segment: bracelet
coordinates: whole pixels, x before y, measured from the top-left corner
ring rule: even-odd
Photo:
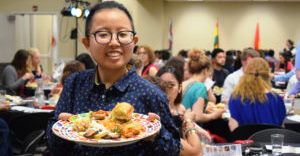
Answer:
[[[194,128],[191,128],[187,129],[184,133],[184,134],[187,138],[187,134],[193,133],[196,134],[197,132],[198,131]]]
[[[192,120],[190,119],[186,119],[188,120],[184,120],[182,124],[183,127],[186,127],[187,123],[189,122],[194,124]]]

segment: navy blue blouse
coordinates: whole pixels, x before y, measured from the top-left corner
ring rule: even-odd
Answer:
[[[68,154],[69,155],[81,155],[79,156],[88,155],[179,155],[180,149],[180,140],[179,131],[174,122],[168,108],[166,95],[158,88],[149,82],[137,75],[134,69],[131,69],[127,74],[108,89],[106,89],[104,84],[100,82],[100,84],[96,86],[95,79],[96,72],[95,68],[90,70],[86,70],[72,75],[66,79],[61,96],[56,107],[55,118],[56,120],[60,113],[65,112],[75,114],[99,110],[99,109],[110,110],[119,102],[127,102],[133,105],[135,109],[135,112],[145,114],[152,112],[158,114],[161,118],[162,127],[159,133],[153,142],[143,140],[133,144],[119,147],[103,148],[88,147],[64,140],[59,138],[52,133],[51,128],[55,121],[50,122],[48,127],[47,134],[51,152],[56,156]]]

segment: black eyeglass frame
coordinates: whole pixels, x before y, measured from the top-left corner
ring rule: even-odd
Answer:
[[[105,45],[111,42],[113,37],[113,34],[116,34],[117,38],[117,41],[122,45],[127,45],[133,42],[133,39],[136,34],[136,32],[134,31],[120,31],[116,33],[113,33],[109,31],[97,31],[93,33],[90,33],[90,35],[93,35],[95,40],[98,44]],[[100,32],[105,32],[110,34],[110,40],[106,43],[99,43],[99,41],[97,41],[96,34]],[[131,42],[127,43],[123,44],[125,43],[120,42],[119,35],[120,34],[125,32],[129,32],[133,34],[132,35]]]

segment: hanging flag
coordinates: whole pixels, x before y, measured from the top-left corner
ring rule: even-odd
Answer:
[[[168,46],[169,51],[171,52],[173,47],[173,25],[172,27],[173,23],[172,25],[172,20],[170,20],[169,27],[168,42],[169,45]]]
[[[54,48],[56,45],[56,40],[54,36],[52,34],[51,39],[50,43],[51,41],[50,45],[51,43],[51,48]]]
[[[259,23],[257,23],[255,33],[254,44],[254,48],[255,50],[259,50],[260,37],[259,28]]]
[[[219,23],[218,20],[215,26],[214,33],[214,48],[219,48]]]

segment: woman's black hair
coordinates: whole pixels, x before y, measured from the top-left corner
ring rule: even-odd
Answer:
[[[12,65],[13,66],[14,66],[16,70],[21,72],[24,73],[26,72],[27,64],[26,66],[27,59],[28,59],[30,55],[28,51],[24,49],[21,49],[17,51],[11,63]]]
[[[170,73],[174,75],[174,76],[178,82],[179,86],[181,87],[183,80],[183,71],[182,73],[179,69],[178,70],[176,66],[170,66],[166,65],[161,68],[160,69],[157,73],[156,76],[160,77],[164,74],[166,73]],[[180,103],[182,99],[182,92],[180,92],[177,96],[174,102],[175,105]]]
[[[118,9],[122,11],[126,14],[130,21],[132,27],[132,31],[136,32],[135,31],[135,30],[132,17],[128,10],[123,4],[113,1],[104,1],[106,2],[99,3],[94,6],[90,11],[90,13],[87,18],[86,21],[85,31],[85,35],[87,38],[90,34],[90,30],[93,16],[98,12],[104,9]]]
[[[86,53],[83,53],[79,55],[74,59],[84,64],[85,65],[85,69],[91,69],[95,68],[96,65],[95,64],[92,59],[90,55]]]

